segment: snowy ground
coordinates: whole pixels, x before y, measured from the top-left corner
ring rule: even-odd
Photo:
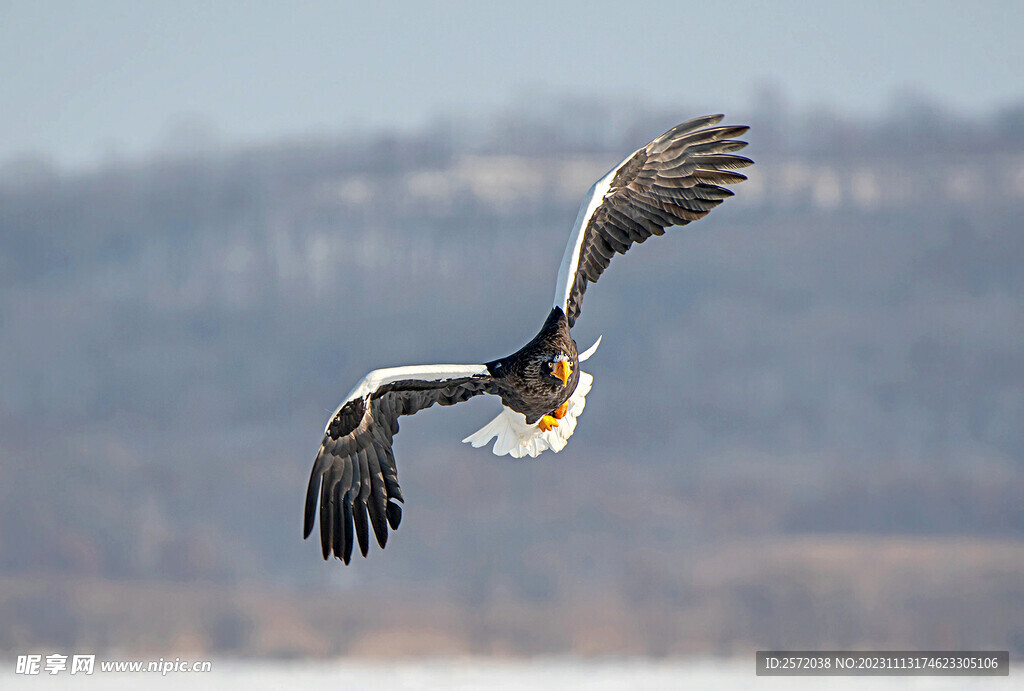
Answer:
[[[794,689],[921,690],[1018,688],[1024,667],[1015,666],[1008,677],[875,677],[759,678],[754,675],[754,660],[708,661],[595,660],[559,659],[523,661],[516,660],[467,658],[461,659],[404,660],[391,663],[381,660],[319,662],[213,661],[212,672],[167,674],[96,672],[90,676],[68,674],[27,676],[2,673],[0,683],[3,688],[70,689],[85,691],[92,689],[217,689],[229,687],[249,689],[375,689],[485,689],[492,691],[531,689],[578,689],[619,691],[632,688],[755,689]]]

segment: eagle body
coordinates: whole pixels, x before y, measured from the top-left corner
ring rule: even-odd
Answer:
[[[507,408],[523,414],[528,424],[533,425],[544,415],[550,414],[568,401],[576,389],[579,381],[579,363],[576,343],[570,336],[568,321],[561,309],[557,307],[552,310],[540,331],[531,341],[513,354],[486,364],[496,386],[502,402]],[[549,364],[562,353],[568,358],[571,373],[565,385],[558,379],[550,375]]]
[[[589,284],[596,282],[616,254],[624,254],[635,244],[701,218],[734,193],[724,187],[747,179],[734,170],[754,163],[733,153],[747,144],[734,138],[747,130],[746,126],[718,126],[722,115],[711,115],[681,123],[632,153],[594,183],[581,205],[559,268],[554,303],[539,333],[519,350],[506,357],[481,364],[405,366],[374,370],[362,378],[330,417],[310,475],[305,504],[304,537],[309,537],[319,516],[321,550],[325,560],[332,554],[348,564],[355,544],[366,557],[371,529],[381,548],[401,520],[403,498],[392,446],[399,427],[398,418],[435,405],[450,406],[484,393],[499,397],[502,411],[488,424],[462,441],[478,448],[492,443],[493,453],[518,458],[564,449],[582,413],[594,378],[579,366],[595,353],[601,339],[581,354],[569,333],[581,313],[583,296]]]

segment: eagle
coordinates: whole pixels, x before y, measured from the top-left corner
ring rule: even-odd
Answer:
[[[521,458],[564,448],[583,410],[594,377],[579,368],[595,352],[601,339],[580,354],[570,332],[580,315],[583,298],[589,284],[597,281],[616,253],[623,254],[634,244],[702,218],[733,193],[725,187],[747,179],[736,170],[753,164],[750,159],[733,154],[747,145],[738,139],[749,127],[720,125],[723,115],[708,115],[677,125],[624,159],[594,183],[582,202],[559,268],[553,305],[537,335],[513,354],[483,364],[406,366],[374,370],[361,379],[330,417],[314,461],[305,500],[303,538],[311,535],[318,513],[321,550],[325,560],[332,555],[349,564],[356,541],[364,558],[368,553],[371,528],[379,546],[384,549],[391,531],[399,527],[404,501],[392,446],[399,428],[399,418],[435,405],[450,406],[485,393],[499,397],[503,408],[497,417],[463,441],[480,448],[494,439],[493,454]]]

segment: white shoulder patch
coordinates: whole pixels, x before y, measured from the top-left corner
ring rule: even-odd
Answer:
[[[602,340],[603,336],[602,334],[595,342],[591,347],[578,356],[578,361],[581,362],[588,360],[597,350]]]
[[[351,401],[368,395],[377,390],[380,386],[400,380],[413,379],[428,381],[438,381],[446,379],[466,377],[478,375],[488,375],[486,365],[463,365],[441,364],[439,365],[420,365],[385,368],[372,371],[362,378],[330,416],[327,427],[344,405]]]
[[[553,307],[560,307],[567,313],[569,300],[574,282],[586,229],[593,215],[603,202],[605,195],[610,191],[611,183],[619,169],[637,154],[638,149],[618,163],[595,183],[584,197],[566,247],[556,281],[556,292],[554,298]]]
[[[566,415],[559,421],[559,425],[546,432],[541,431],[538,424],[528,425],[525,416],[504,406],[498,416],[478,431],[463,440],[464,443],[469,443],[475,448],[486,446],[492,438],[496,438],[492,450],[495,455],[509,455],[516,459],[526,456],[535,457],[544,451],[550,449],[557,453],[565,447],[577,424],[577,418],[582,414],[586,403],[585,399],[591,388],[593,380],[593,376],[581,370],[577,386],[569,401]],[[596,345],[587,352],[592,352]]]

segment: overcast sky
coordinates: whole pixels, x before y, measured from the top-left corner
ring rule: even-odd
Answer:
[[[83,166],[111,155],[132,156],[157,148],[183,123],[202,122],[228,142],[383,125],[414,126],[444,113],[473,118],[541,94],[631,96],[651,103],[726,110],[741,118],[755,88],[769,83],[779,86],[795,106],[822,104],[868,113],[882,110],[895,91],[911,88],[948,103],[957,110],[976,112],[1024,100],[1024,2],[1017,0],[970,2],[600,2],[355,2],[36,2],[0,0],[0,163],[22,153],[43,153],[62,165]]]

